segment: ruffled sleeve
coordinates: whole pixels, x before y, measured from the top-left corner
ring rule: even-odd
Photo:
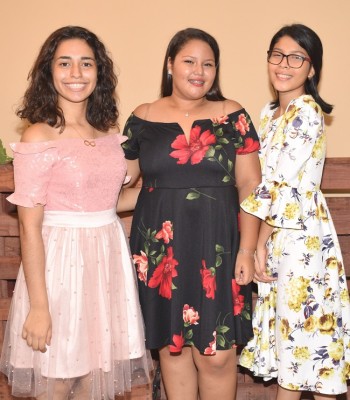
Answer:
[[[122,134],[126,137],[125,141],[122,145],[123,151],[124,149],[125,158],[130,160],[134,160],[139,158],[140,145],[139,144],[139,135],[141,131],[141,120],[133,114],[131,114],[126,123]]]
[[[258,186],[250,196],[244,200],[241,204],[242,209],[248,213],[254,215],[263,220],[268,224],[272,226],[284,228],[303,229],[303,221],[310,207],[307,205],[311,203],[312,192],[302,193],[298,193],[297,189],[280,182],[266,180]]]
[[[57,158],[57,150],[53,141],[47,141],[49,142],[29,143],[22,142],[9,144],[14,153],[14,172],[15,192],[6,198],[8,201],[14,204],[26,207],[34,207],[37,205],[46,205],[47,191],[52,172],[52,168]]]
[[[322,111],[310,96],[304,96],[291,102],[275,132],[270,146],[276,149],[262,157],[263,173],[263,182],[241,203],[241,207],[247,212],[256,216],[272,226],[284,228],[303,229],[303,222],[309,215],[311,211],[315,206],[314,198],[320,189],[319,184],[310,175],[310,169],[322,168],[324,155],[323,146],[324,135]],[[311,165],[310,160],[314,160]]]
[[[236,145],[235,143],[236,150],[236,154],[243,155],[251,153],[259,150],[260,146],[258,136],[249,114],[244,109],[234,114],[234,117],[231,123],[236,134]]]

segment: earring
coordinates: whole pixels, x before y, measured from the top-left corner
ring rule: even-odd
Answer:
[[[172,76],[172,71],[170,70],[168,70],[168,76]]]

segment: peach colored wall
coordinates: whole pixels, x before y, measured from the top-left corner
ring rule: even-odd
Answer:
[[[120,123],[122,127],[129,113],[140,103],[151,101],[158,96],[162,63],[166,45],[175,32],[189,26],[201,28],[211,33],[219,42],[222,53],[222,64],[221,78],[224,95],[237,100],[248,109],[256,125],[261,107],[271,98],[267,80],[265,54],[271,37],[282,25],[295,22],[300,22],[310,26],[320,35],[324,45],[324,64],[321,94],[327,101],[336,105],[333,118],[327,129],[328,145],[328,156],[339,157],[350,156],[349,141],[347,133],[349,121],[348,101],[350,90],[350,54],[349,50],[350,28],[350,0],[296,0],[285,2],[278,0],[205,0],[199,1],[177,0],[173,1],[159,0],[62,0],[58,1],[44,0],[19,1],[0,0],[0,47],[1,51],[0,74],[0,136],[9,153],[8,143],[19,139],[19,121],[14,112],[27,85],[26,77],[42,43],[53,30],[68,24],[81,25],[93,30],[103,41],[112,54],[119,76],[118,90],[121,114]]]

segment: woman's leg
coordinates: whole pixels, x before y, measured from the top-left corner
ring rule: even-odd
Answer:
[[[159,350],[161,372],[166,394],[168,400],[197,400],[198,394],[197,369],[194,364],[191,348],[189,347],[184,347],[181,354],[170,354],[168,347],[166,346]]]
[[[65,400],[69,398],[69,396],[73,383],[74,382],[70,379],[53,379],[53,382],[48,382],[48,380],[44,378],[42,378],[48,386],[47,385],[49,393],[43,393],[43,394],[36,397],[37,400],[46,400],[50,399],[55,400]]]
[[[278,386],[278,388],[276,400],[299,400],[302,392],[298,391],[293,391],[285,389],[280,386]],[[313,396],[315,400],[336,400],[336,396],[332,395],[318,394],[313,392]]]
[[[200,399],[203,400],[211,400],[215,399],[226,400],[232,400],[236,398],[237,373],[236,350],[234,349],[222,351],[217,351],[216,356],[210,356],[202,355],[197,349],[193,347],[192,352],[195,363],[198,370],[198,379]]]
[[[91,384],[92,380],[90,374],[88,374],[88,375],[80,377],[76,379],[71,391],[71,397],[69,398],[76,400],[85,400],[90,398],[91,388]]]
[[[302,392],[298,391],[288,390],[279,386],[278,387],[276,400],[299,400]]]
[[[337,397],[333,395],[318,394],[314,393],[313,392],[314,398],[316,400],[336,400]]]

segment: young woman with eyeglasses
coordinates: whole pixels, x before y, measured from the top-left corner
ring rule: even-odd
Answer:
[[[259,295],[253,319],[254,337],[243,350],[240,359],[241,364],[266,380],[278,377],[277,400],[298,400],[303,390],[313,392],[315,399],[335,399],[337,395],[347,391],[346,381],[350,376],[350,305],[341,252],[326,202],[320,190],[320,186],[325,155],[325,134],[323,113],[329,114],[333,108],[320,97],[318,89],[322,64],[322,43],[315,32],[300,23],[281,28],[273,37],[267,55],[269,79],[276,94],[275,100],[266,105],[262,112],[259,133],[261,145],[260,158],[263,181],[241,205],[244,210],[262,219],[256,255],[256,273]]]

